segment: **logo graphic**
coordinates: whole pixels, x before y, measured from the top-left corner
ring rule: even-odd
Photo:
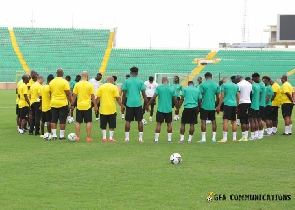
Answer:
[[[211,202],[213,200],[212,195],[213,197],[213,192],[211,192],[213,191],[209,192],[207,198],[206,196],[206,201],[209,202]]]

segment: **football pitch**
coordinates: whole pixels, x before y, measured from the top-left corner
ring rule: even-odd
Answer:
[[[294,153],[295,143],[295,130],[293,136],[281,136],[284,130],[283,120],[279,114],[279,134],[254,141],[243,142],[213,143],[209,141],[212,135],[211,125],[207,125],[207,143],[197,143],[201,139],[200,124],[197,124],[192,143],[188,145],[188,126],[186,127],[185,144],[178,144],[180,122],[172,122],[173,129],[172,144],[167,143],[166,125],[163,123],[158,145],[153,143],[154,137],[155,122],[148,122],[144,127],[144,143],[138,143],[137,123],[131,123],[130,142],[124,144],[124,123],[121,119],[121,112],[117,116],[117,126],[114,136],[116,143],[101,142],[102,136],[99,126],[99,122],[93,121],[92,126],[92,137],[94,142],[86,142],[85,123],[81,127],[81,142],[59,141],[45,141],[39,137],[18,134],[15,119],[15,91],[0,90],[0,138],[1,142],[0,151],[0,209],[7,209],[161,209],[267,209],[294,209],[295,203],[295,157]],[[181,153],[183,161],[178,165],[172,165],[169,161],[169,157],[174,152]],[[221,140],[222,134],[221,113],[218,117],[217,140]],[[67,124],[66,135],[75,131],[74,124]],[[209,192],[213,192],[211,202],[206,201]],[[252,195],[256,195],[256,200],[249,199]],[[238,139],[242,136],[238,128]],[[227,139],[232,140],[230,131]],[[148,112],[143,116],[148,120]]]

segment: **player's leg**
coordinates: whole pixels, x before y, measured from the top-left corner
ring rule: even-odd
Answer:
[[[17,132],[19,132],[20,127],[19,114],[19,108],[17,103],[16,106],[16,120],[17,128]]]
[[[35,104],[34,102],[31,106],[31,110],[30,113],[31,111],[30,124],[29,135],[33,135],[33,134],[35,127],[35,115],[36,111],[35,108]]]
[[[154,142],[157,143],[159,138],[159,136],[161,129],[161,124],[162,124],[164,120],[163,117],[163,113],[162,113],[158,111],[157,110],[156,117],[156,122],[157,122],[155,130],[155,137]]]
[[[232,126],[233,137],[233,141],[236,142],[237,140],[236,133],[237,135],[237,126],[238,126],[236,122],[236,107],[234,106],[229,108],[231,109],[230,112],[230,118]]]
[[[155,101],[151,104],[151,107],[150,114],[149,121],[152,121],[152,119],[154,111]]]
[[[100,127],[102,131],[102,142],[106,142],[107,140],[106,132],[106,128],[108,121],[108,115],[100,114]]]
[[[208,111],[202,108],[201,107],[200,117],[201,121],[201,125],[202,139],[198,142],[206,142],[206,121],[208,117]]]
[[[215,110],[210,110],[212,111],[209,111],[208,119],[211,120],[212,124],[212,141],[215,142],[216,140],[216,136],[217,126],[216,119]]]
[[[189,113],[187,112],[189,112],[187,108],[184,108],[182,114],[181,119],[180,134],[180,139],[179,143],[183,143],[184,141],[185,125],[187,123],[188,119],[187,120]]]
[[[87,142],[92,142],[93,140],[91,138],[91,132],[92,124],[91,126],[92,120],[92,109],[91,107],[87,110],[83,111],[84,117],[83,115],[84,119],[85,124],[86,122],[86,126],[87,140],[86,138]]]
[[[77,138],[76,136],[76,141],[80,141],[80,134],[81,124],[83,121],[83,111],[81,111],[77,109],[76,110],[76,121],[75,128],[76,134]]]
[[[289,135],[292,135],[292,116],[293,104],[289,104],[290,113],[289,122]]]
[[[56,130],[57,126],[57,123],[59,116],[58,108],[53,108],[52,106],[51,111],[52,116],[51,123],[52,136],[53,138],[51,139],[56,140],[57,138]]]
[[[40,102],[33,103],[35,104],[35,136],[41,135],[40,134],[40,127],[41,113],[42,113],[40,109],[40,104],[41,106]],[[43,132],[44,130],[44,125],[43,127]]]
[[[66,138],[64,137],[65,133],[66,125],[67,114],[69,110],[68,107],[69,106],[64,106],[58,109],[59,113],[59,117],[60,129],[60,133],[59,140],[65,140]]]
[[[272,132],[273,134],[277,134],[278,117],[278,107],[276,106],[272,106],[272,110],[271,114],[272,118],[271,117],[272,123]]]
[[[108,141],[111,142],[115,142],[116,140],[114,138],[114,130],[116,127],[116,118],[117,114],[115,113],[110,115],[109,116],[109,121],[108,119],[109,127],[109,137]]]
[[[131,107],[126,106],[126,109],[125,122],[126,120],[125,125],[125,140],[123,141],[128,142],[129,140],[130,125],[131,121],[134,121],[134,117],[133,108]]]
[[[264,122],[265,118],[264,111],[264,107],[262,106],[260,106],[259,112],[258,125],[259,126],[258,130],[259,128],[258,133],[258,138],[261,139],[263,138],[264,130]]]
[[[135,107],[133,108],[134,112],[134,118],[136,119],[134,120],[138,122],[139,140],[139,142],[143,142],[143,125],[142,120],[143,118],[141,106],[139,107]]]
[[[221,141],[218,142],[227,142],[228,126],[228,121],[230,113],[230,107],[226,105],[224,105],[223,120],[223,137]]]
[[[29,108],[27,107],[22,107],[24,108],[19,108],[20,118],[20,123],[21,121],[20,126],[19,133],[22,134],[24,134],[25,130],[24,132],[25,125],[26,127],[27,120],[26,120],[28,116],[29,112]]]
[[[167,124],[168,142],[171,143],[172,141],[172,123],[171,125],[172,121],[172,112],[168,113],[165,113],[164,116],[165,121]]]

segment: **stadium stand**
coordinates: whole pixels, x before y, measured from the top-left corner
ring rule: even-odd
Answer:
[[[122,82],[125,78],[125,74],[129,73],[130,67],[135,66],[139,67],[140,73],[139,77],[143,79],[147,79],[147,77],[156,73],[175,73],[176,76],[179,73],[190,73],[198,65],[193,63],[195,58],[205,58],[210,51],[211,50],[174,50],[140,49],[113,49],[107,67],[107,74],[108,72],[119,75],[123,75],[118,77],[118,82]]]
[[[108,43],[110,31],[108,30],[84,29],[54,28],[14,28],[15,35],[17,39],[18,45],[22,53],[22,54],[31,70],[36,70],[41,74],[47,75],[50,73],[55,73],[56,69],[60,67],[64,69],[65,73],[74,76],[84,70],[88,70],[91,76],[97,73],[102,61]]]
[[[0,27],[0,72],[1,76],[0,78],[0,82],[12,82],[16,80],[16,71],[18,71],[18,69],[21,73],[23,70],[22,66],[19,61],[12,46],[10,36],[7,27]]]

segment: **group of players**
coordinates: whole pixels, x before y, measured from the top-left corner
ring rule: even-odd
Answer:
[[[121,108],[122,119],[125,119],[125,142],[129,142],[130,125],[133,120],[138,122],[139,142],[143,142],[143,118],[145,110],[150,112],[149,121],[153,120],[153,114],[156,98],[158,98],[156,117],[156,125],[154,143],[158,143],[162,123],[167,123],[168,142],[172,142],[172,120],[179,120],[179,109],[184,106],[181,117],[180,138],[179,142],[184,143],[185,124],[190,124],[188,143],[192,142],[195,126],[198,122],[198,114],[200,114],[202,136],[200,142],[206,142],[206,127],[209,120],[212,124],[212,142],[216,142],[216,113],[223,112],[223,137],[219,142],[227,142],[228,126],[228,121],[232,122],[233,142],[237,142],[237,124],[241,124],[242,136],[238,141],[244,141],[261,139],[265,136],[277,135],[278,111],[280,105],[285,123],[285,132],[281,135],[292,135],[292,122],[291,118],[293,106],[295,100],[293,88],[284,74],[281,78],[282,87],[265,75],[262,79],[258,73],[253,73],[251,78],[244,78],[240,75],[229,78],[223,78],[218,84],[212,80],[212,74],[208,72],[204,74],[205,81],[198,77],[196,85],[190,80],[185,88],[179,84],[179,77],[175,76],[171,85],[167,77],[163,77],[161,86],[155,82],[153,77],[149,77],[148,81],[144,82],[138,78],[138,67],[132,67],[121,87],[121,91],[114,85],[116,77],[108,77],[105,84],[101,82],[102,77],[100,73],[88,81],[88,73],[84,70],[80,77],[76,77],[75,82],[71,84],[69,80],[63,79],[64,71],[58,68],[55,79],[53,75],[47,76],[47,82],[44,86],[44,77],[32,70],[31,75],[23,75],[22,79],[17,86],[17,105],[16,109],[18,130],[19,134],[24,134],[28,119],[30,124],[29,134],[38,136],[44,134],[44,124],[47,123],[47,131],[52,134],[53,139],[57,139],[57,122],[59,121],[60,132],[59,136],[60,140],[66,139],[65,135],[66,121],[72,118],[73,111],[76,107],[76,141],[80,141],[80,127],[82,122],[86,123],[87,136],[86,141],[94,141],[91,137],[92,107],[96,115],[96,120],[100,119],[100,127],[102,131],[102,141],[114,142],[114,130],[116,126],[116,101]],[[107,139],[106,130],[107,125],[109,129],[109,136]],[[174,119],[171,114],[175,106]],[[264,123],[266,127],[266,134],[264,134]],[[142,107],[142,97],[145,103]],[[41,134],[40,131],[40,120],[41,122]],[[249,128],[251,133],[249,137]]]

